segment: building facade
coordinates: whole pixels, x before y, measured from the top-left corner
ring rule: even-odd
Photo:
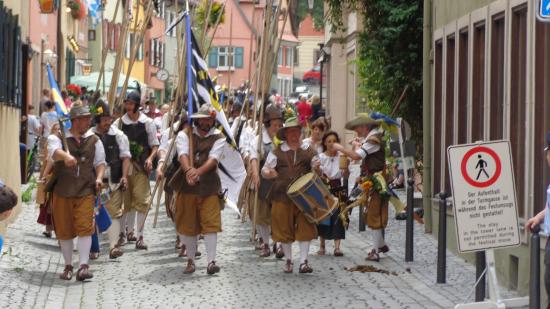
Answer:
[[[309,15],[300,23],[298,37],[300,44],[295,50],[294,76],[295,79],[301,80],[305,72],[310,70],[317,66],[319,66],[318,61],[320,57],[320,48],[319,43],[324,43],[324,29],[316,30],[313,23],[313,18]]]
[[[326,109],[326,115],[331,118],[331,126],[333,130],[337,131],[346,143],[355,137],[355,133],[344,129],[345,123],[354,117],[359,112],[366,112],[366,104],[363,98],[359,97],[357,89],[357,67],[354,61],[356,59],[358,46],[356,38],[362,27],[360,16],[355,13],[344,12],[343,17],[344,25],[346,25],[346,33],[342,32],[332,33],[330,28],[327,24],[325,31],[324,46],[324,54],[323,79],[323,103]]]
[[[550,95],[548,91],[550,84],[550,25],[536,19],[537,1],[515,0],[482,1],[476,0],[454,1],[434,0],[432,4],[431,21],[433,28],[430,34],[432,47],[430,52],[431,58],[431,76],[425,82],[430,80],[431,126],[431,140],[431,188],[434,194],[444,191],[450,192],[450,183],[446,150],[448,146],[478,141],[509,140],[512,148],[513,169],[516,186],[518,211],[522,235],[522,245],[515,248],[495,250],[498,276],[502,284],[527,296],[529,277],[529,232],[523,228],[527,220],[546,206],[546,187],[550,182],[550,169],[547,165],[544,152],[546,132],[550,131]],[[452,205],[447,208],[447,233],[449,248],[456,252],[457,248]],[[435,195],[432,200],[432,212],[433,232],[437,231],[439,215]],[[467,260],[474,261],[474,255],[464,255]],[[542,237],[542,249],[547,237]]]

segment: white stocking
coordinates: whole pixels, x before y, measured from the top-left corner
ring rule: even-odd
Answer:
[[[127,214],[126,222],[127,224],[127,231],[130,232],[134,232],[134,228],[136,216],[136,211],[134,210],[130,210]]]
[[[285,255],[285,259],[290,260],[292,260],[292,243],[281,243],[284,254]]]
[[[385,243],[381,229],[377,229],[379,230],[372,230],[373,239],[373,243],[374,249],[376,249],[377,250],[385,245]]]
[[[81,236],[83,237],[78,237],[78,243],[79,261],[80,265],[87,264],[88,264],[89,260],[89,257],[91,246],[92,241],[91,236]]]
[[[61,250],[65,263],[65,265],[72,265],[72,261],[73,243],[73,239],[69,239],[71,240],[60,240],[60,244]]]
[[[307,260],[309,251],[310,243],[310,241],[301,241],[299,242],[300,252],[300,264],[303,264]]]
[[[206,249],[207,257],[207,262],[209,263],[213,261],[215,261],[216,257],[217,237],[217,233],[208,233],[204,235],[204,240]]]
[[[119,236],[121,230],[120,219],[112,219],[112,223],[107,232],[108,237],[109,241],[110,249],[113,249],[117,244]]]
[[[144,221],[146,217],[146,213],[144,213],[138,212],[137,215],[137,237],[138,239],[143,236],[144,225],[143,228],[140,227],[144,224]],[[140,229],[141,228],[141,231]]]
[[[186,248],[187,254],[187,258],[191,260],[194,260],[196,251],[197,249],[197,236],[188,236],[181,234],[180,233],[180,238],[185,246]]]

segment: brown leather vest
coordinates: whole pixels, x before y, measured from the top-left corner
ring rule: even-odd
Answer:
[[[386,165],[385,164],[385,143],[383,140],[381,135],[373,135],[368,138],[366,142],[380,145],[380,150],[376,152],[371,154],[367,154],[365,158],[362,160],[361,167],[361,176],[369,176],[373,174],[384,170]]]
[[[58,195],[67,198],[83,197],[95,193],[95,184],[96,174],[93,162],[95,157],[95,145],[99,139],[95,134],[83,139],[78,143],[74,137],[67,137],[67,142],[70,153],[77,161],[77,166],[70,168],[66,166],[63,161],[57,161],[54,165],[54,170],[57,180],[54,191]]]
[[[311,146],[304,150],[300,147],[296,152],[296,159],[294,163],[294,151],[290,150],[283,152],[279,146],[273,152],[277,158],[277,164],[275,169],[278,174],[273,187],[273,191],[271,195],[274,201],[286,203],[289,205],[293,205],[287,195],[288,186],[296,179],[305,174],[311,172],[311,161],[317,153]]]
[[[221,190],[221,182],[217,172],[217,168],[213,168],[208,172],[200,176],[199,184],[191,186],[187,183],[185,176],[183,172],[178,174],[173,182],[172,189],[183,193],[194,194],[204,197],[218,194]],[[194,168],[198,168],[204,164],[208,159],[209,154],[215,142],[220,139],[225,137],[221,134],[216,134],[205,137],[201,137],[195,134],[192,135],[194,156],[193,159]]]

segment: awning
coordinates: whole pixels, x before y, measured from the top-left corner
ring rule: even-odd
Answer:
[[[95,91],[98,78],[99,78],[99,72],[93,72],[88,75],[84,75],[72,76],[70,79],[70,83],[78,85],[82,87],[86,87],[88,90]],[[127,89],[133,90],[137,89],[136,82],[139,82],[143,93],[146,87],[146,84],[130,76]],[[105,91],[108,91],[110,87],[113,71],[106,71],[104,77]],[[119,76],[117,88],[122,88],[126,77],[122,72]],[[99,87],[102,91],[103,82],[102,80]]]

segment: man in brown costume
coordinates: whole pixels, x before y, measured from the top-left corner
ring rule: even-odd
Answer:
[[[286,260],[284,272],[289,273],[293,272],[292,253],[292,243],[298,240],[300,248],[300,273],[310,273],[314,270],[308,265],[307,259],[311,240],[317,238],[316,225],[307,221],[304,213],[299,210],[289,198],[287,194],[287,188],[294,179],[312,171],[312,160],[317,153],[309,145],[302,143],[301,134],[301,127],[296,117],[291,117],[285,122],[285,126],[278,131],[277,137],[284,142],[269,154],[262,169],[262,176],[267,179],[275,179],[272,191],[272,205],[271,216],[273,241],[281,243]]]
[[[269,241],[271,233],[271,204],[269,199],[271,195],[272,184],[268,181],[264,179],[259,180],[259,172],[264,165],[267,157],[270,152],[276,148],[273,140],[277,132],[283,125],[282,111],[277,107],[273,105],[269,105],[266,109],[264,117],[264,126],[262,132],[262,153],[258,154],[257,143],[257,138],[252,141],[250,145],[250,156],[252,175],[252,179],[255,186],[259,188],[257,210],[256,216],[251,210],[252,218],[256,217],[256,229],[263,242],[260,257],[268,257],[270,253]],[[254,210],[253,201],[250,206]],[[257,159],[260,155],[260,160]]]
[[[353,129],[357,130],[361,129],[366,135],[364,142],[353,150],[346,149],[340,144],[333,144],[334,149],[347,155],[353,160],[362,160],[361,165],[361,177],[370,176],[378,172],[385,174],[385,143],[383,139],[383,132],[378,129],[379,122],[365,115],[361,115],[346,124],[346,129],[350,130]],[[383,231],[386,228],[388,220],[388,199],[384,198],[375,190],[372,190],[368,193],[367,204],[365,205],[366,213],[362,214],[367,225],[371,229],[374,242],[374,248],[368,253],[367,260],[375,261],[379,261],[379,253],[384,253],[390,250],[384,242]]]
[[[94,232],[94,206],[95,196],[101,187],[105,166],[105,154],[103,145],[99,138],[88,130],[90,126],[91,114],[86,106],[78,105],[72,107],[70,112],[71,128],[66,133],[66,143],[62,142],[62,135],[49,135],[48,140],[48,155],[54,162],[55,185],[53,189],[53,216],[56,236],[59,240],[61,249],[65,262],[65,268],[60,278],[66,280],[72,279],[73,271],[72,261],[73,239],[78,236],[78,246],[80,266],[76,275],[78,282],[94,277],[89,270],[88,262],[91,245],[91,236]]]
[[[217,172],[217,165],[223,150],[225,139],[222,133],[214,127],[216,112],[210,104],[203,104],[198,112],[190,117],[195,121],[191,141],[193,146],[190,147],[189,136],[183,131],[179,132],[176,138],[176,146],[178,158],[181,166],[181,171],[173,181],[172,188],[177,192],[175,218],[177,232],[186,248],[188,260],[184,273],[189,275],[195,271],[194,259],[197,248],[197,236],[200,234],[204,235],[208,263],[207,274],[211,275],[220,271],[220,267],[216,263],[217,233],[221,232],[221,211],[219,194],[221,190],[221,182]]]

